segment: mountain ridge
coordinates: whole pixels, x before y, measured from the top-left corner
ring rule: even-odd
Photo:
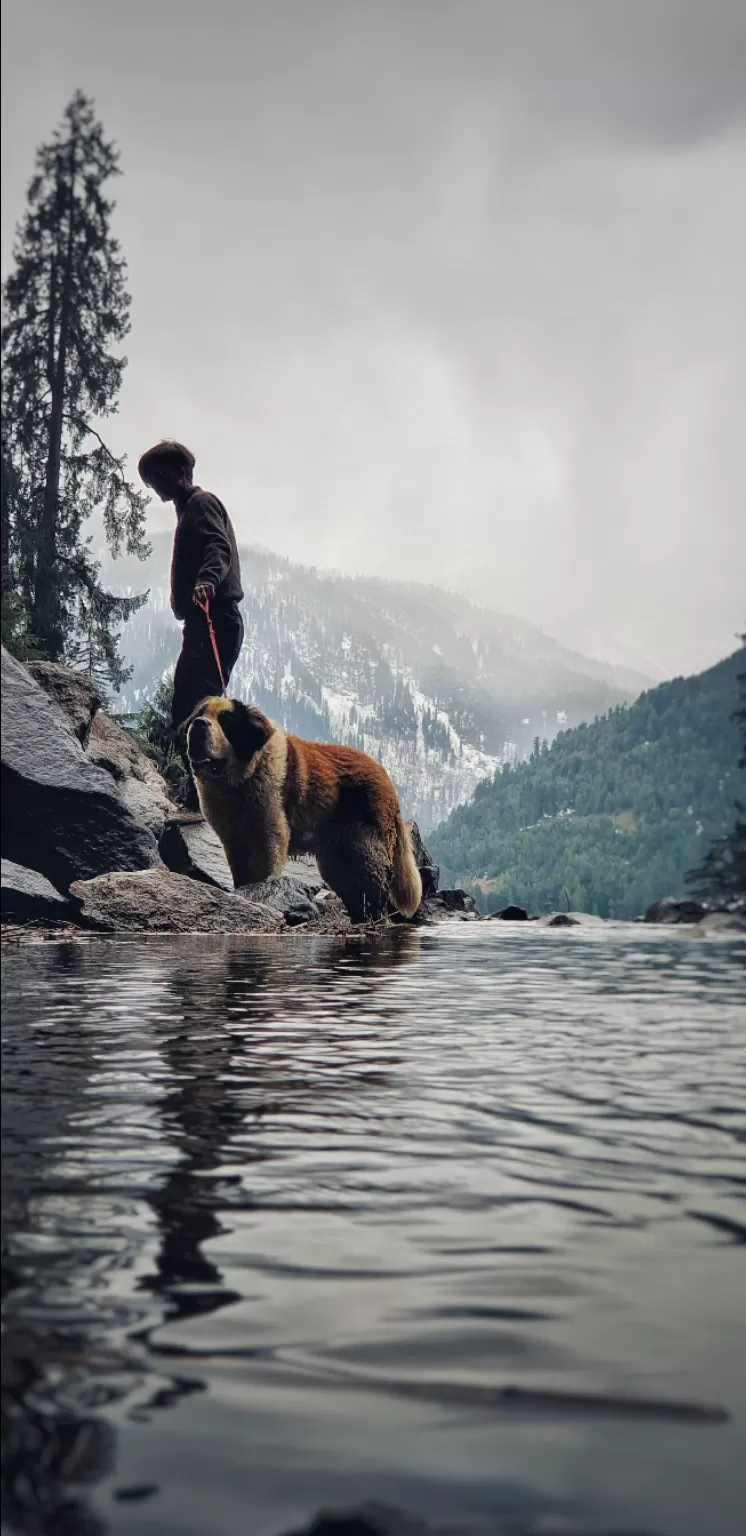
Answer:
[[[441,821],[505,761],[522,761],[536,736],[550,741],[561,727],[590,718],[633,696],[639,678],[608,664],[578,655],[526,622],[483,609],[466,598],[430,584],[348,576],[306,567],[254,546],[241,548],[246,638],[230,687],[298,734],[341,741],[364,749],[383,762],[397,784],[405,809],[426,830]],[[150,601],[123,629],[123,653],[134,674],[122,693],[122,708],[136,711],[175,662],[181,630],[171,616],[163,572],[169,568],[170,536],[159,533],[148,565],[118,560],[105,571],[108,582],[127,594],[150,586]]]
[[[634,917],[661,895],[682,893],[687,872],[698,864],[711,841],[729,829],[739,793],[738,734],[732,714],[737,702],[737,677],[744,660],[743,648],[701,673],[671,680],[645,692],[629,706],[616,707],[604,717],[558,734],[554,742],[517,767],[504,767],[477,788],[470,804],[459,807],[430,836],[429,845],[447,880],[458,880],[474,893],[483,910],[498,910],[510,900],[535,911],[560,907],[568,897],[572,907],[605,916]]]

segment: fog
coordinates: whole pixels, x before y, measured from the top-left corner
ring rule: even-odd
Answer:
[[[122,155],[114,225],[128,262],[133,321],[121,407],[108,435],[131,459],[163,434],[185,439],[198,456],[198,480],[225,499],[241,537],[311,564],[438,582],[533,621],[569,645],[661,675],[700,669],[732,649],[746,622],[746,520],[743,465],[746,376],[746,6],[714,0],[505,0],[264,0],[149,0],[5,0],[3,61],[3,272],[38,141],[49,136],[74,89],[87,91]],[[166,526],[170,513],[156,506],[151,526]]]

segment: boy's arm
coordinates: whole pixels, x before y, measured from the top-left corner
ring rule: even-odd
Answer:
[[[216,499],[204,492],[199,498],[197,507],[192,512],[195,534],[199,537],[203,550],[201,562],[195,582],[194,599],[202,602],[213,595],[227,575],[231,564],[231,548],[226,530],[223,512]]]

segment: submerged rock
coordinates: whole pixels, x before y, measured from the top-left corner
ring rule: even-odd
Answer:
[[[702,903],[686,898],[676,898],[668,897],[655,902],[647,909],[644,919],[645,923],[665,923],[669,924],[698,923],[706,916],[708,909]]]
[[[580,925],[580,919],[566,912],[559,911],[539,918],[538,922],[540,926],[556,928],[563,927],[576,926]]]
[[[43,875],[3,858],[2,863],[0,908],[2,921],[7,923],[42,922],[58,925],[75,921],[79,911],[78,904],[68,898],[63,897]]]
[[[503,909],[497,912],[489,914],[491,920],[514,921],[524,921],[528,920],[528,911],[519,905],[510,904]]]
[[[218,933],[276,933],[284,927],[283,917],[278,912],[238,894],[229,894],[211,885],[161,868],[137,871],[102,874],[93,879],[75,882],[71,893],[79,902],[83,918],[89,924],[107,932]]]
[[[397,1508],[371,1503],[348,1510],[333,1510],[323,1511],[301,1528],[295,1527],[284,1536],[438,1536],[438,1530],[415,1515]],[[462,1526],[456,1527],[449,1524],[447,1534],[443,1529],[442,1536],[476,1536],[476,1530],[472,1527],[469,1532]]]
[[[746,935],[746,912],[742,911],[719,910],[706,913],[697,926],[697,931],[707,934],[718,933],[738,935]]]
[[[129,812],[109,774],[89,760],[70,718],[31,676],[28,670],[2,649],[2,854],[17,864],[42,872],[60,892],[67,892],[72,881],[98,875],[112,869],[129,870],[151,868],[159,862],[154,834]]]

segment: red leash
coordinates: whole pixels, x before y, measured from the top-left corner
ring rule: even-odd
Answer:
[[[220,658],[214,629],[210,613],[209,599],[203,603],[198,601],[198,605],[205,614],[210,638],[220,680],[221,684],[222,694],[226,695],[226,685]]]

